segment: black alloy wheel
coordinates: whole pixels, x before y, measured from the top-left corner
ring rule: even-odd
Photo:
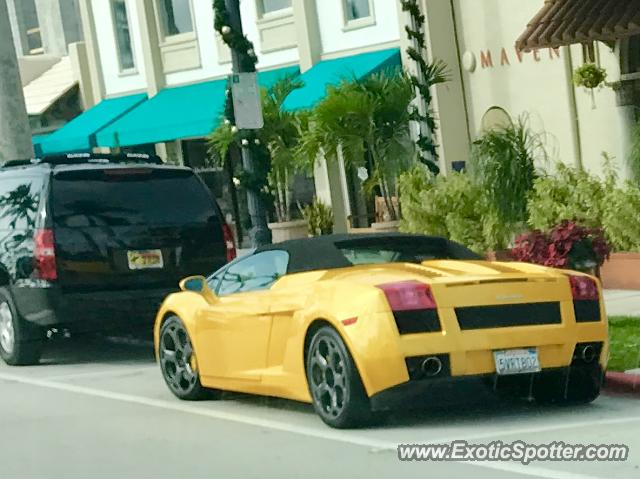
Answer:
[[[181,320],[177,316],[172,316],[164,322],[160,331],[159,348],[159,359],[164,380],[174,395],[183,400],[194,400],[205,399],[208,395],[208,391],[201,385],[197,368],[197,360],[187,331]]]
[[[324,422],[332,427],[339,428],[350,428],[366,425],[371,419],[371,411],[370,404],[355,364],[340,335],[332,327],[324,326],[317,331],[312,338],[306,356],[306,365],[307,379],[315,410]]]

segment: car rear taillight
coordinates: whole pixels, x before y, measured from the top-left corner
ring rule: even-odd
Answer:
[[[225,243],[226,253],[226,258],[227,262],[231,261],[236,258],[237,254],[234,240],[232,231],[227,223],[223,223],[222,227],[223,231],[223,238]]]
[[[570,276],[569,278],[572,294],[574,300],[599,300],[599,294],[596,282],[591,278],[584,276]]]
[[[437,306],[429,285],[416,281],[405,281],[401,282],[383,284],[376,286],[383,290],[385,294],[390,306],[393,311],[406,311],[413,310],[436,309]]]
[[[36,231],[34,238],[34,258],[35,264],[34,266],[35,276],[39,279],[52,281],[57,279],[57,274],[54,239],[54,235],[52,229],[41,229]]]
[[[400,334],[410,334],[434,332],[442,331],[437,309],[437,305],[429,285],[416,281],[404,281],[377,285],[384,293],[391,309]]]
[[[570,276],[569,278],[573,299],[574,311],[576,322],[597,322],[601,320],[600,304],[598,287],[596,281],[591,278],[584,276]]]

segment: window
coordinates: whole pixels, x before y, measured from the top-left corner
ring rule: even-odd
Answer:
[[[267,14],[275,12],[286,9],[291,7],[291,0],[260,0],[262,14]]]
[[[12,241],[18,242],[21,237],[20,235],[14,235],[6,236],[6,231],[23,230],[32,230],[35,226],[36,218],[40,200],[40,191],[42,187],[42,179],[39,177],[7,177],[4,174],[0,181],[0,230],[5,231],[2,237],[4,238],[6,248],[17,246]]]
[[[163,33],[165,37],[168,37],[192,32],[194,31],[191,7],[191,0],[159,0],[160,4],[160,11]]]
[[[55,175],[52,186],[52,211],[55,224],[64,227],[153,225],[159,226],[212,223],[217,221],[217,210],[208,191],[192,172],[179,170],[143,168],[114,168],[110,169],[73,170],[62,172]]]
[[[347,22],[363,19],[371,16],[371,9],[370,0],[345,0],[346,18]]]
[[[218,287],[218,295],[223,296],[243,292],[255,291],[267,289],[281,277],[286,274],[288,264],[289,256],[287,252],[278,250],[267,251],[250,256],[233,264],[225,271]],[[215,281],[209,284],[215,284]]]
[[[118,55],[119,65],[121,71],[131,70],[135,68],[135,64],[132,45],[130,29],[127,11],[126,0],[112,0],[112,8],[116,42]]]
[[[424,261],[444,259],[477,259],[481,258],[466,248],[439,238],[391,238],[393,239],[371,237],[362,239],[343,241],[335,244],[339,251],[350,264],[354,265],[395,263],[399,262],[420,263]]]

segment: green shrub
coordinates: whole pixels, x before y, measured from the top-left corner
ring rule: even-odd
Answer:
[[[504,227],[490,207],[481,187],[473,182],[467,174],[453,172],[446,176],[434,176],[423,166],[417,166],[412,170],[403,174],[399,180],[401,205],[403,216],[400,231],[445,237],[458,242],[480,253],[505,247],[513,233]]]
[[[612,188],[604,195],[604,208],[602,224],[609,241],[615,251],[624,251],[631,252],[640,251],[640,188],[630,183],[628,183],[622,187]]]
[[[576,220],[588,227],[600,227],[603,223],[603,211],[605,203],[604,199],[609,179],[605,182],[585,171],[581,171],[558,163],[556,173],[552,176],[546,176],[535,180],[533,189],[528,198],[527,208],[529,216],[528,223],[533,229],[547,230],[565,220]]]
[[[526,222],[527,198],[537,176],[536,165],[546,166],[547,156],[541,137],[530,128],[526,117],[522,117],[514,124],[487,131],[473,144],[469,171],[474,181],[481,186],[500,220],[507,223],[516,224]]]
[[[314,200],[314,202],[299,208],[303,217],[308,223],[308,231],[310,236],[318,236],[331,234],[333,232],[334,220],[334,216],[331,207],[318,200]]]

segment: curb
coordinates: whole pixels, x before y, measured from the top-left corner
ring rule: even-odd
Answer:
[[[636,395],[640,398],[640,374],[629,374],[621,372],[606,372],[604,388],[606,392],[610,392],[632,394]]]

